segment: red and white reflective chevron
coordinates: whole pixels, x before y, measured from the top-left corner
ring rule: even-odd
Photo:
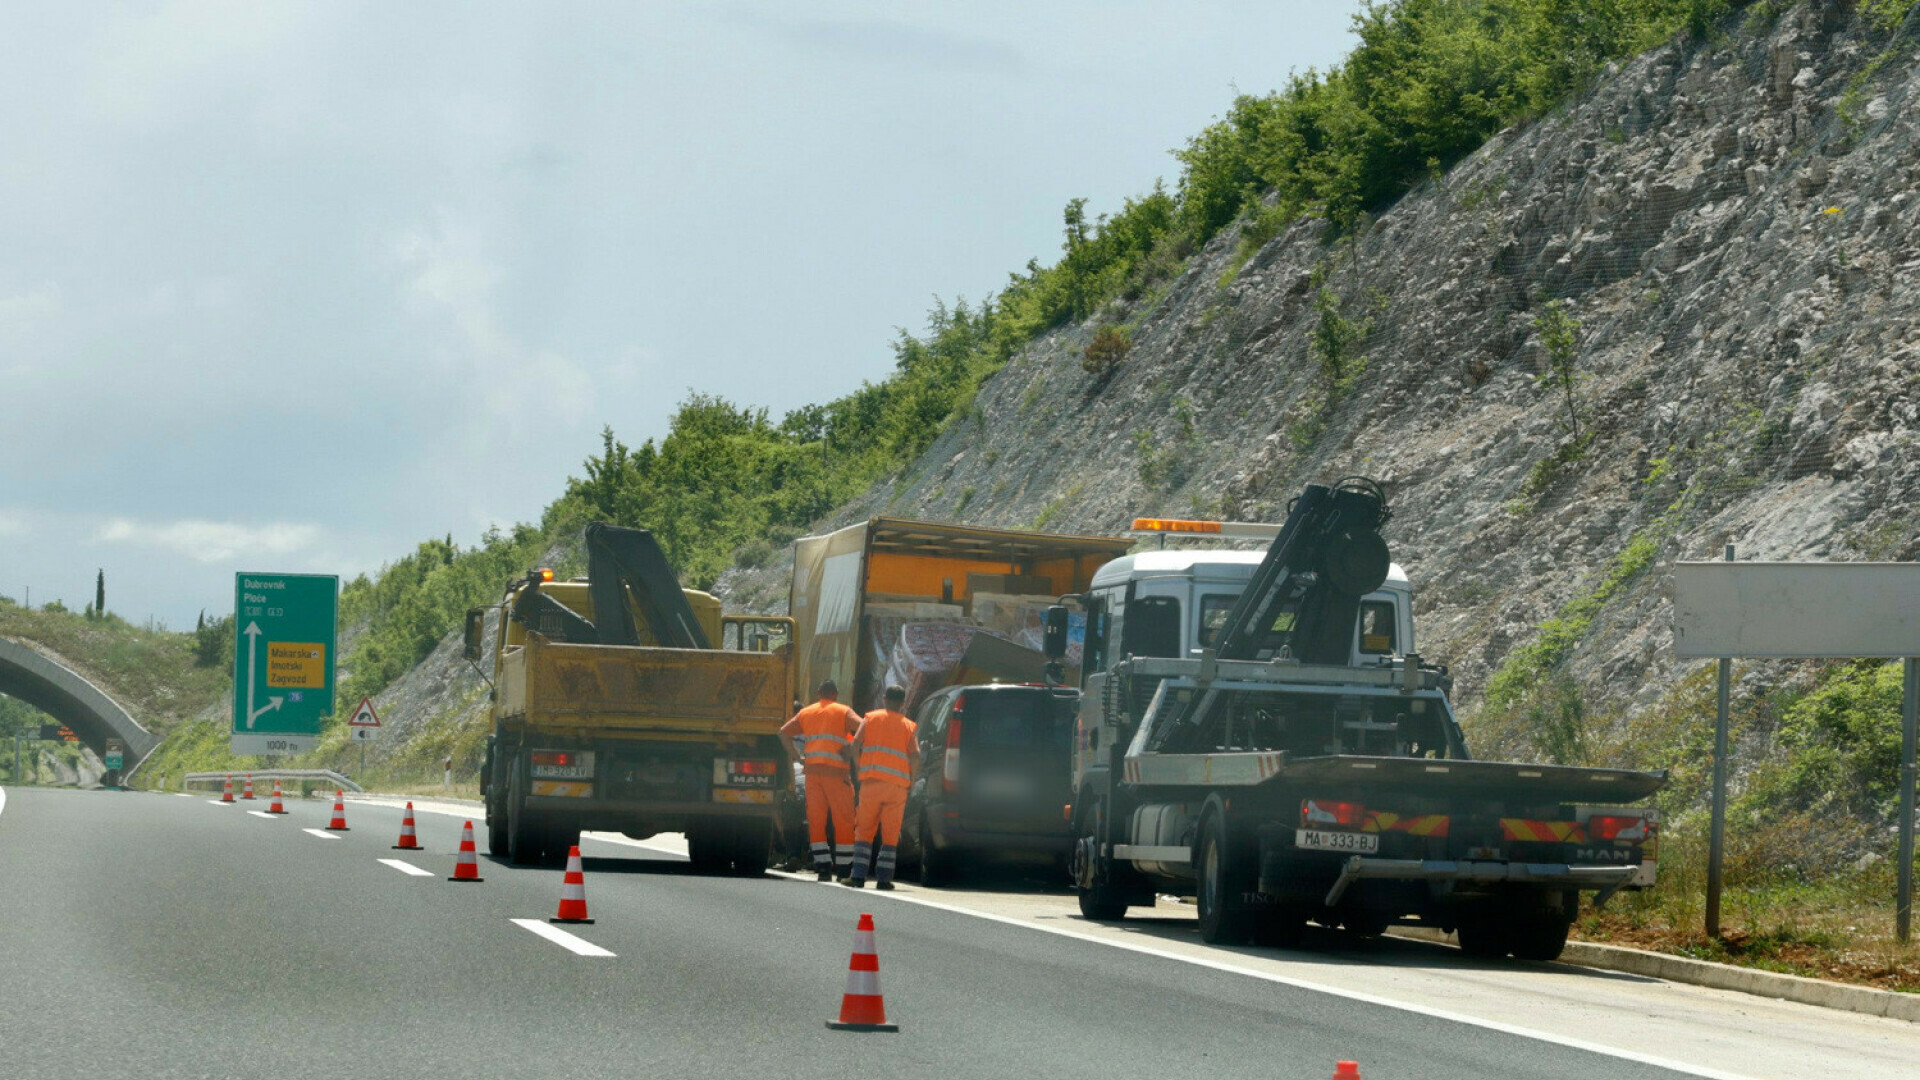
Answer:
[[[219,802],[226,803],[231,803],[235,801],[234,798],[231,774],[226,774],[222,796]]]
[[[583,867],[579,846],[570,846],[557,914],[548,921],[556,923],[593,923],[593,919],[589,918],[585,896]]]
[[[879,981],[879,968],[876,948],[873,916],[863,912],[859,917],[839,1020],[829,1020],[826,1026],[833,1029],[872,1031],[899,1031],[898,1026],[887,1022]]]
[[[422,847],[417,840],[413,809],[411,801],[407,802],[399,837],[397,843],[393,846],[393,850],[418,850]]]
[[[255,796],[251,774],[246,774],[244,790],[241,798],[245,800],[254,800]]]
[[[330,823],[326,827],[326,831],[350,831],[345,821],[343,791],[337,790]]]
[[[478,873],[477,857],[472,822],[467,820],[464,827],[454,874],[446,880],[466,882],[479,882],[484,880]]]
[[[274,785],[271,805],[267,813],[272,814],[287,814],[282,802],[283,797],[280,782],[276,779]]]

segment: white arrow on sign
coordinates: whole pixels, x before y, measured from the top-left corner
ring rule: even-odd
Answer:
[[[268,705],[254,709],[255,693],[255,662],[258,637],[262,632],[256,622],[250,622],[243,632],[249,637],[248,666],[246,700],[246,727],[253,730],[257,718],[267,712],[278,710],[284,702],[283,696],[270,696]]]

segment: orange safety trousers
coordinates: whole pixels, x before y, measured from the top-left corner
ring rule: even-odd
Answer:
[[[856,882],[865,878],[869,860],[873,861],[877,880],[887,882],[893,879],[896,867],[897,849],[909,790],[896,784],[876,781],[861,784],[858,812],[858,821],[851,873]],[[881,842],[876,857],[873,843],[877,833]]]
[[[823,769],[817,766],[806,771],[806,808],[812,861],[818,870],[836,864],[843,871],[852,864],[855,827],[855,799],[853,786],[847,771]],[[832,842],[830,846],[828,837],[829,819],[832,827]]]

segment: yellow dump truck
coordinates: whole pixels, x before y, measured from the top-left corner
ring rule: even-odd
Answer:
[[[781,617],[723,615],[717,598],[681,588],[649,532],[598,524],[586,528],[589,577],[561,583],[538,569],[509,583],[494,621],[485,607],[467,612],[466,653],[475,662],[484,656],[488,623],[493,624],[492,727],[481,775],[490,848],[520,864],[553,865],[562,862],[583,829],[618,831],[636,839],[682,831],[697,870],[758,875],[767,865],[774,818],[793,782],[777,733],[795,698],[793,623]]]

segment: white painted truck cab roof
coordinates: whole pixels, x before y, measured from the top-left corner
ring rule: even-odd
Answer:
[[[1091,588],[1096,590],[1154,577],[1185,578],[1234,582],[1245,582],[1265,557],[1264,551],[1186,549],[1182,550],[1154,550],[1123,556],[1107,563],[1098,570],[1092,579]],[[1411,585],[1404,570],[1399,564],[1391,564],[1383,589],[1407,591]]]

